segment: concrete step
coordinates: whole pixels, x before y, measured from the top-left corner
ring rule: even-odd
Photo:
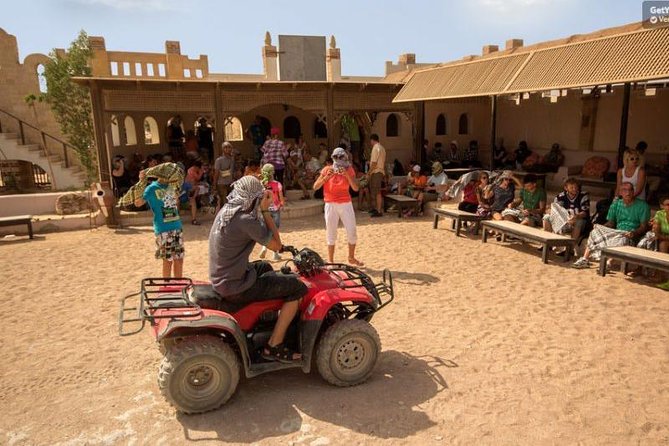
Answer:
[[[324,204],[322,200],[310,199],[312,200],[302,200],[295,202],[288,201],[281,213],[281,219],[293,219],[322,214]],[[130,211],[120,211],[122,224],[125,226],[143,226],[152,224],[152,215],[151,211],[132,212]],[[205,208],[198,211],[198,219],[204,224],[211,224],[214,218],[213,209]],[[190,211],[187,209],[180,209],[180,213],[183,224],[189,224],[190,220]]]
[[[323,213],[324,202],[320,199],[300,200],[299,199],[295,201],[288,200],[281,213],[281,219],[287,219],[300,218],[314,215],[318,215]]]
[[[287,189],[289,190],[284,190],[284,195],[287,201],[299,201],[300,199],[303,195],[303,193],[301,189]],[[309,195],[313,197],[314,191],[312,190],[308,190],[309,194]]]
[[[2,132],[4,133],[0,133],[0,139],[9,140],[13,140],[18,139],[18,134],[16,133],[6,132]]]

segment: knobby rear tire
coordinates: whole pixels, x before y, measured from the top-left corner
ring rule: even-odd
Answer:
[[[158,385],[163,396],[179,411],[186,414],[201,413],[217,409],[227,402],[234,393],[239,382],[240,366],[238,358],[230,346],[220,339],[213,336],[193,336],[167,347],[165,355],[160,367],[158,377]]]

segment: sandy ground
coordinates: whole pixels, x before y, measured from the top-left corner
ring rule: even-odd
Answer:
[[[593,270],[573,270],[560,263],[542,264],[535,248],[456,237],[446,229],[432,230],[430,218],[401,220],[388,216],[378,220],[359,214],[359,256],[376,279],[384,267],[394,270],[397,300],[373,318],[384,348],[372,378],[361,386],[343,389],[329,386],[317,375],[290,370],[242,381],[230,402],[220,410],[199,416],[180,416],[164,401],[157,388],[156,375],[161,356],[148,331],[123,339],[116,334],[119,296],[136,291],[141,277],[158,274],[161,265],[152,258],[153,237],[149,227],[114,232],[106,228],[41,236],[32,242],[20,237],[0,240],[3,323],[0,345],[0,444],[70,445],[224,443],[273,445],[382,444],[608,445],[669,444],[669,294],[617,273],[602,279]],[[284,243],[313,247],[324,253],[324,229],[320,216],[300,221],[284,221]],[[195,278],[207,278],[207,227],[186,226],[187,250],[185,273]],[[344,261],[344,233],[341,229],[337,260]]]

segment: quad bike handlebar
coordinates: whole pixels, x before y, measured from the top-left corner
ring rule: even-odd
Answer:
[[[282,245],[279,252],[288,252],[292,254],[293,258],[292,260],[297,270],[301,275],[309,277],[317,273],[326,264],[318,253],[308,248],[304,248],[300,250],[290,245]],[[283,267],[281,271],[284,271]]]
[[[378,306],[377,311],[384,307],[394,300],[394,292],[392,274],[387,268],[383,270],[382,282],[374,284],[369,276],[356,267],[344,264],[327,264],[327,270],[331,272],[337,271],[343,274],[343,278],[350,282],[349,286],[344,284],[343,288],[354,288],[360,286],[365,287],[378,301]],[[303,276],[309,277],[319,273],[326,267],[326,264],[318,253],[309,248],[304,248],[300,250],[290,245],[282,245],[279,252],[290,252],[293,256],[293,262],[299,274]],[[284,273],[288,273],[292,270],[286,265],[280,270]],[[383,297],[389,298],[384,301]]]
[[[298,254],[299,251],[294,247],[291,245],[282,245],[279,251],[279,253],[289,252],[290,253],[294,256]]]

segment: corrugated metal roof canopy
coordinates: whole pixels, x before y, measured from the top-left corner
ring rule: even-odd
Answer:
[[[394,99],[393,102],[403,102],[410,101],[465,97],[496,94],[505,89],[529,57],[530,53],[521,54],[481,60],[474,62],[468,62],[415,72],[411,78]]]
[[[665,78],[669,77],[669,27],[664,27],[633,32],[506,56],[485,58],[474,61],[417,71],[395,98],[393,102],[446,99],[470,96],[480,96],[532,91],[540,91]]]

